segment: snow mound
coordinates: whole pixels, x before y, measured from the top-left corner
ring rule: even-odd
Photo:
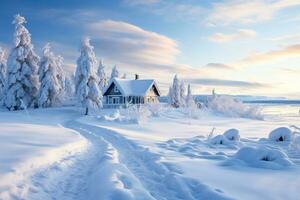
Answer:
[[[269,136],[269,140],[276,142],[290,142],[292,139],[293,134],[292,132],[289,128],[283,127],[279,127],[281,128],[274,129],[274,130],[270,132]]]
[[[282,169],[291,166],[292,164],[287,155],[281,151],[276,149],[273,149],[265,147],[257,147],[259,148],[251,147],[242,147],[233,157],[233,158],[226,162],[225,161],[225,165],[247,165],[253,167],[261,168],[274,169]]]
[[[214,145],[225,145],[229,143],[229,140],[223,135],[218,135],[210,139],[210,143]]]
[[[236,129],[228,129],[228,130],[223,133],[223,134],[228,140],[233,141],[239,141],[240,139],[240,135],[238,130]]]

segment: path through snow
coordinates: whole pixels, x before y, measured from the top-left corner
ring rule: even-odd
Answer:
[[[76,120],[72,121],[66,122],[64,126],[78,132],[88,140],[89,144],[86,151],[73,155],[67,155],[60,160],[55,162],[49,166],[38,170],[30,177],[28,187],[24,188],[27,192],[23,197],[25,199],[75,199],[79,200],[90,199],[99,199],[103,200],[108,199],[122,200],[137,199],[147,200],[188,199],[192,200],[201,199],[231,199],[218,189],[213,189],[205,185],[194,179],[185,177],[180,170],[170,163],[163,162],[163,156],[151,152],[147,149],[139,146],[135,143],[116,132],[103,127],[85,124]],[[21,199],[15,193],[14,199]]]

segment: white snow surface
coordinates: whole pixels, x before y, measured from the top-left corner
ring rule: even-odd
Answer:
[[[217,116],[203,112],[196,118],[191,118],[179,109],[160,109],[158,114],[147,115],[147,119],[139,123],[128,121],[117,121],[118,115],[125,116],[124,110],[117,114],[115,110],[104,109],[96,116],[82,116],[82,112],[75,107],[63,108],[51,108],[12,112],[0,111],[0,199],[119,199],[157,199],[161,200],[204,199],[298,199],[300,182],[300,164],[299,137],[293,137],[290,143],[272,141],[267,139],[269,132],[279,127],[289,127],[294,132],[299,125],[298,106],[280,105],[282,106],[265,106],[264,113],[264,120],[258,120]],[[213,133],[219,133],[219,137],[225,139],[228,143],[215,145],[210,143]]]

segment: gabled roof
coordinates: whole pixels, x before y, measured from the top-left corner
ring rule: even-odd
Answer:
[[[116,83],[115,84],[122,94],[122,95],[127,96],[146,96],[147,93],[152,87],[154,85],[160,97],[160,92],[154,80],[148,79],[139,79],[135,80],[125,79],[114,78],[110,83],[106,89],[105,88],[104,95],[106,92],[110,87],[112,83]]]

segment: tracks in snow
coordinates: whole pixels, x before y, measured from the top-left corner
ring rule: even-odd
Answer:
[[[139,187],[139,191],[133,191],[125,187],[132,196],[130,199],[154,199],[165,200],[170,199],[174,200],[179,199],[208,199],[206,198],[215,199],[230,199],[226,197],[218,190],[214,190],[192,179],[184,177],[176,167],[170,163],[164,163],[160,162],[161,156],[153,153],[147,149],[139,146],[135,143],[116,132],[102,127],[77,122],[73,122],[69,128],[77,129],[78,131],[83,130],[94,137],[101,137],[118,155],[118,163],[125,169],[123,174],[126,178],[127,185],[133,185],[135,189]]]
[[[76,121],[65,122],[65,127],[77,131],[88,140],[89,144],[88,149],[80,154],[67,156],[49,166],[34,173],[30,178],[30,185],[27,189],[29,193],[23,198],[14,195],[15,199],[57,199],[88,200],[98,199],[103,200],[107,199],[124,200],[136,199],[141,200],[173,200],[186,199],[190,200],[203,199],[230,199],[217,189],[212,189],[205,185],[191,178],[184,177],[176,166],[170,163],[165,163],[161,162],[161,156],[153,153],[147,149],[139,146],[135,143],[116,132],[112,130],[98,126],[86,124]]]

